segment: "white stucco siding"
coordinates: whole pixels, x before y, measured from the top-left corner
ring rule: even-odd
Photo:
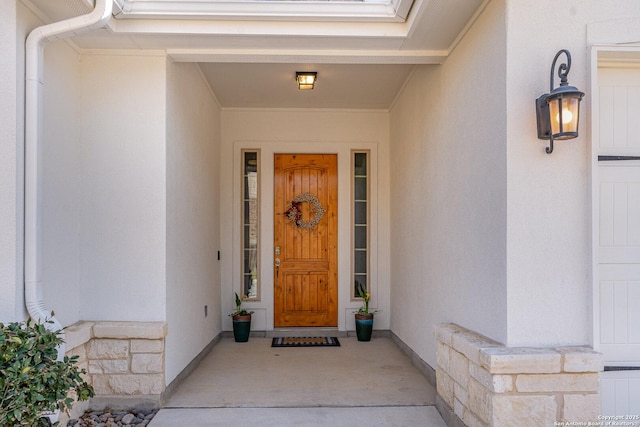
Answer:
[[[2,16],[0,18],[0,47],[3,54],[0,60],[0,75],[4,77],[0,83],[0,167],[0,293],[0,321],[6,322],[25,319],[28,315],[24,303],[23,267],[24,261],[23,253],[24,217],[24,117],[25,105],[24,101],[25,81],[25,41],[30,31],[43,23],[20,1],[7,0],[3,4]]]
[[[166,384],[170,383],[186,366],[221,330],[220,273],[217,252],[220,248],[219,231],[219,178],[220,110],[204,79],[195,64],[167,62],[167,279],[167,321],[169,325],[169,333],[166,340]]]
[[[419,66],[393,108],[391,115],[391,242],[393,290],[392,297],[392,330],[429,364],[435,368],[436,343],[433,334],[433,325],[442,322],[455,322],[499,341],[506,339],[506,183],[505,149],[506,131],[504,122],[506,90],[502,79],[505,69],[505,32],[503,4],[499,1],[490,4],[452,54],[442,66]]]
[[[165,139],[166,61],[164,56],[85,55],[81,59],[81,113],[79,122],[82,171],[81,175],[80,260],[81,319],[88,320],[164,321],[166,304],[165,280],[166,260],[166,143]]]
[[[589,50],[587,39],[590,23],[597,23],[599,29],[608,21],[615,22],[615,35],[610,32],[602,39],[589,42],[602,43],[614,39],[618,42],[637,42],[638,38],[623,38],[620,33],[630,17],[640,17],[640,6],[638,2],[621,1],[607,2],[575,0],[561,3],[549,1],[531,3],[508,1],[508,32],[507,107],[508,217],[508,345],[555,345],[590,344],[592,339],[591,213],[589,111],[592,95],[589,85]],[[554,152],[549,156],[544,151],[547,141],[537,140],[534,98],[549,91],[549,75],[552,61],[557,51],[564,48],[570,50],[573,59],[568,83],[587,93],[581,105],[580,136],[572,141],[556,141]],[[560,85],[555,71],[555,86]],[[566,59],[562,55],[557,64]]]
[[[239,200],[235,196],[240,194],[240,148],[261,150],[260,218],[261,222],[261,268],[262,282],[261,301],[244,305],[256,311],[252,325],[253,329],[273,329],[273,153],[335,153],[338,157],[338,284],[339,288],[338,305],[339,311],[338,326],[340,330],[355,329],[353,313],[361,304],[350,299],[352,282],[350,261],[351,257],[351,149],[372,149],[372,168],[375,172],[371,183],[372,197],[371,234],[371,264],[376,273],[373,281],[371,307],[384,310],[376,315],[375,328],[389,329],[389,304],[391,288],[389,269],[389,114],[385,111],[347,110],[248,110],[226,110],[222,112],[223,126],[221,153],[221,181],[228,184],[221,187],[220,196],[221,210],[222,286],[223,330],[231,330],[231,321],[227,314],[233,311],[233,292],[240,289],[240,255]]]
[[[18,25],[17,14],[17,5],[15,1],[5,1],[2,6],[3,10],[0,16],[0,49],[3,53],[0,57],[0,90],[0,166],[0,261],[0,307],[0,322],[13,321],[17,313],[18,297],[22,275],[20,266],[22,258],[19,254],[20,236],[20,205],[18,195],[21,190],[21,183],[18,179],[22,145],[18,122],[23,119],[18,117],[19,91],[25,85],[19,83],[19,69],[23,69],[22,61],[18,53],[20,45],[17,40]]]
[[[507,154],[509,196],[508,211],[508,272],[509,292],[508,299],[509,323],[508,344],[514,346],[529,345],[533,346],[589,343],[590,305],[590,237],[588,181],[588,141],[586,123],[588,99],[586,72],[588,64],[584,35],[585,31],[584,21],[576,19],[581,2],[523,4],[511,1],[508,5],[508,77],[506,81],[509,91],[507,114],[508,131]],[[587,93],[582,103],[580,137],[570,141],[555,141],[553,154],[546,154],[547,141],[537,139],[534,100],[543,93],[549,93],[549,76],[552,61],[558,50],[564,48],[570,50],[573,60],[568,82]],[[560,85],[555,71],[555,87]],[[558,65],[567,58],[561,56]]]
[[[44,300],[47,307],[56,312],[56,317],[64,326],[72,324],[80,320],[80,282],[79,278],[80,240],[79,230],[80,212],[80,178],[81,168],[79,139],[80,89],[78,84],[80,80],[79,59],[78,55],[66,42],[60,41],[48,45],[45,50],[42,98],[42,113],[41,177],[41,277]]]

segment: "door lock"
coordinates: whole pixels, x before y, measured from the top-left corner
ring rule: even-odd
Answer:
[[[276,246],[275,249],[275,255],[278,256],[279,256],[281,252],[280,251],[280,246]]]

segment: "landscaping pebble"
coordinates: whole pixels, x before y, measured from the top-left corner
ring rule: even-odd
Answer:
[[[108,408],[102,411],[87,411],[83,416],[78,419],[72,419],[68,421],[67,426],[70,427],[146,427],[156,414],[158,410],[135,409],[127,411],[113,411]]]

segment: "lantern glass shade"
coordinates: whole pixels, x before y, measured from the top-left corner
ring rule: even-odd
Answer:
[[[579,105],[584,94],[575,87],[568,85],[568,74],[571,67],[571,56],[568,50],[562,49],[556,55],[552,63],[550,74],[550,93],[542,95],[535,100],[536,107],[537,129],[539,139],[551,140],[546,150],[547,155],[553,153],[553,140],[564,140],[578,137]],[[562,54],[566,55],[566,63],[562,63],[558,68],[558,76],[560,80],[560,86],[554,89],[556,62]]]
[[[296,72],[296,80],[298,84],[298,88],[301,90],[310,90],[314,89],[315,82],[317,78],[317,72]]]
[[[565,96],[553,97],[553,95],[547,99],[549,107],[550,131],[554,139],[561,140],[574,138],[578,136],[578,130],[579,108],[581,97],[569,96]]]

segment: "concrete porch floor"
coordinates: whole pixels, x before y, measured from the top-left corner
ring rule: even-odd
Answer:
[[[355,337],[339,337],[341,347],[309,348],[271,348],[271,338],[251,337],[248,343],[237,343],[231,338],[223,338],[179,386],[149,425],[151,427],[188,426],[228,426],[248,423],[258,426],[410,426],[447,427],[435,406],[436,392],[420,371],[413,366],[409,358],[388,338],[374,338],[369,342],[358,342]]]

